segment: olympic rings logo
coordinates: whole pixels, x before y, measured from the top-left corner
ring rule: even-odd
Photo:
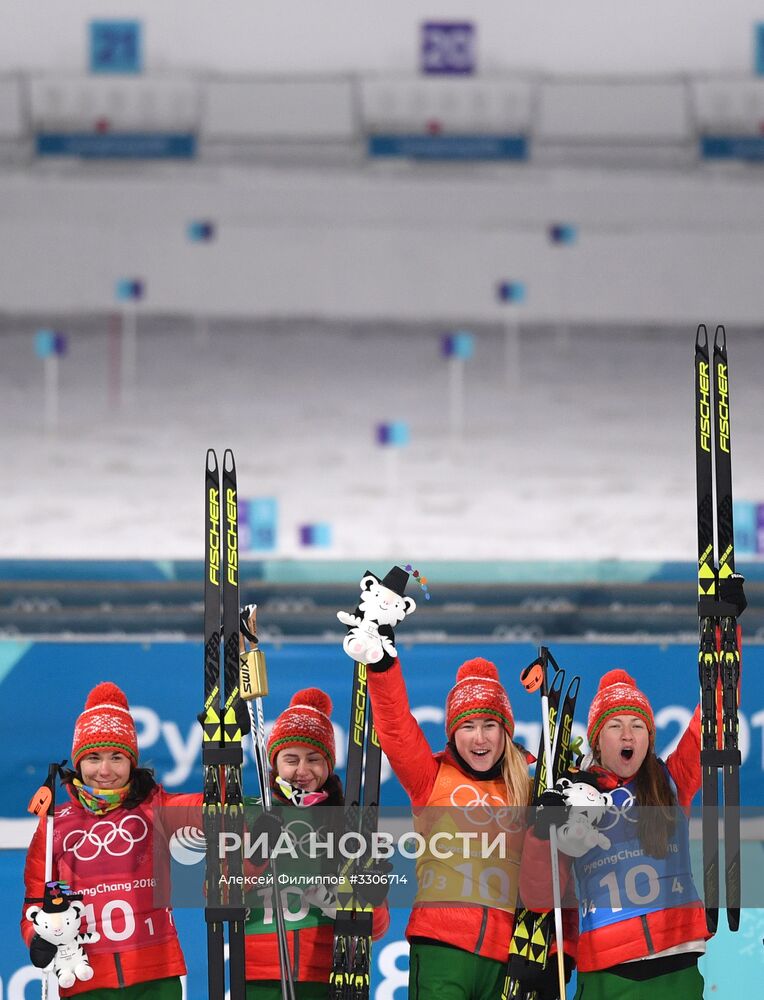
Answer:
[[[313,857],[314,842],[325,833],[325,827],[316,828],[306,821],[301,819],[288,822],[283,828],[283,832],[287,837],[289,843],[293,849],[304,857]]]
[[[635,797],[629,789],[616,789],[611,794],[613,801],[613,805],[607,808],[602,818],[597,824],[598,831],[603,832],[615,827],[618,822],[622,820],[631,823],[638,823],[638,817],[630,814],[636,803]],[[616,800],[616,792],[621,792],[622,794]]]
[[[499,796],[486,792],[481,795],[475,787],[469,784],[461,784],[453,790],[450,797],[452,806],[458,807],[474,826],[487,826],[495,822],[504,832],[513,833],[521,831],[523,827],[524,810],[509,806]],[[469,798],[465,800],[464,791]]]
[[[63,839],[63,852],[72,852],[79,861],[91,861],[98,857],[102,851],[113,857],[121,857],[127,855],[136,844],[144,840],[148,834],[148,825],[142,817],[134,814],[125,817],[117,824],[110,820],[99,820],[89,830],[77,829],[69,831]]]

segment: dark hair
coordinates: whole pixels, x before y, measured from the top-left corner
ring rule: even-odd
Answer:
[[[639,842],[646,854],[656,858],[665,858],[668,852],[668,847],[676,827],[676,811],[677,800],[668,779],[665,767],[653,751],[649,750],[635,777],[635,796],[639,811],[637,826]]]
[[[144,802],[158,786],[152,769],[136,767],[131,770],[130,783],[130,789],[122,804],[123,808],[132,809]],[[63,785],[71,785],[76,777],[82,782],[82,777],[79,767],[77,770],[67,769],[61,773],[61,780]]]

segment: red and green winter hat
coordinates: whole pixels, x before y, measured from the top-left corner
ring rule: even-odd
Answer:
[[[453,732],[469,719],[482,718],[491,718],[499,721],[511,739],[513,736],[515,724],[509,699],[499,679],[498,670],[493,663],[483,658],[474,658],[461,665],[456,674],[456,683],[449,693],[446,700],[446,731],[448,739],[452,738]]]
[[[136,731],[125,694],[115,683],[101,682],[92,689],[86,700],[84,709],[75,723],[71,757],[74,768],[78,767],[80,759],[89,753],[113,750],[122,753],[130,759],[133,765],[137,766],[138,752]]]
[[[619,715],[628,715],[640,718],[647,724],[651,741],[655,735],[655,722],[652,708],[646,696],[638,689],[634,680],[627,672],[621,669],[615,669],[608,672],[601,678],[598,690],[589,710],[587,734],[590,747],[594,748],[602,728],[609,718]]]
[[[269,761],[274,767],[277,754],[288,746],[303,745],[316,748],[325,758],[329,766],[330,771],[334,771],[335,757],[335,744],[334,733],[330,717],[333,705],[330,696],[318,688],[309,688],[298,691],[294,694],[287,709],[281,713],[274,724],[269,737],[267,748]]]

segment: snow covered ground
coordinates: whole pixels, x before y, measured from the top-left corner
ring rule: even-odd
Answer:
[[[449,366],[439,353],[439,329],[398,325],[294,322],[214,323],[207,339],[192,317],[140,319],[137,386],[133,405],[115,403],[107,317],[88,316],[69,323],[70,352],[60,363],[60,427],[55,435],[45,433],[43,364],[32,350],[33,321],[5,319],[0,330],[0,421],[6,474],[0,505],[0,551],[4,557],[202,558],[202,477],[206,448],[235,448],[242,497],[275,496],[279,503],[279,557],[310,556],[299,544],[298,525],[329,521],[333,534],[332,548],[312,551],[323,557],[397,559],[693,559],[695,554],[693,408],[693,329],[522,329],[516,364],[508,371],[505,330],[497,326],[476,329],[476,356],[465,364],[463,437],[451,433],[452,403]],[[735,497],[764,501],[760,436],[764,351],[760,332],[729,329]],[[375,444],[375,424],[395,420],[409,424],[412,443],[396,452]]]

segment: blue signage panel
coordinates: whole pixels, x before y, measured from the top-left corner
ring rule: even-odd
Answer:
[[[136,719],[141,757],[170,791],[201,789],[201,728],[196,720],[201,696],[203,653],[201,641],[170,643],[112,642],[33,643],[0,641],[0,721],[7,749],[6,767],[0,771],[0,801],[2,816],[24,817],[30,796],[46,775],[48,763],[69,754],[73,725],[91,687],[108,678],[123,686]],[[586,713],[602,673],[617,666],[632,672],[650,699],[656,716],[658,753],[670,750],[697,703],[697,648],[689,644],[567,643],[553,651],[563,667],[582,678],[576,729],[585,734]],[[519,683],[519,672],[538,652],[531,644],[473,642],[404,646],[401,657],[411,703],[434,750],[444,748],[444,703],[459,664],[473,656],[484,656],[496,662],[514,707],[517,740],[535,751],[540,735],[540,708]],[[339,645],[288,643],[266,649],[271,693],[265,702],[266,718],[271,721],[284,709],[295,690],[321,682],[333,700],[339,769],[344,768],[350,701],[352,664]],[[743,805],[764,809],[764,645],[744,646],[741,721],[741,796]],[[399,806],[406,802],[402,790],[386,766],[383,772],[383,805]],[[250,747],[246,748],[245,785],[250,790],[256,782]],[[399,639],[405,643],[404,626]]]
[[[469,22],[426,22],[421,25],[420,69],[422,73],[436,75],[470,75],[475,72],[476,60],[476,35],[474,23]]]
[[[83,133],[39,133],[36,137],[36,152],[38,156],[62,156],[86,159],[187,159],[196,156],[196,135],[189,133],[110,133],[87,132]]]
[[[758,162],[764,160],[764,136],[749,135],[751,136],[703,136],[700,140],[700,149],[702,157],[706,159],[735,159]]]
[[[143,65],[142,50],[142,29],[141,22],[136,20],[99,20],[90,22],[89,29],[90,50],[89,67],[91,73],[137,74],[142,72]]]
[[[764,22],[759,22],[754,25],[754,72],[758,75],[764,75]]]
[[[528,141],[524,135],[481,135],[465,134],[455,135],[433,134],[374,134],[368,138],[368,151],[370,156],[391,158],[396,157],[423,160],[526,160],[528,156]]]
[[[465,361],[471,359],[474,353],[474,335],[465,331],[458,331],[456,332],[443,335],[441,342],[441,352],[445,357],[458,359]]]
[[[277,546],[278,508],[278,500],[273,497],[258,497],[239,500],[240,514],[240,532],[243,537],[240,541],[242,550],[274,551]]]

